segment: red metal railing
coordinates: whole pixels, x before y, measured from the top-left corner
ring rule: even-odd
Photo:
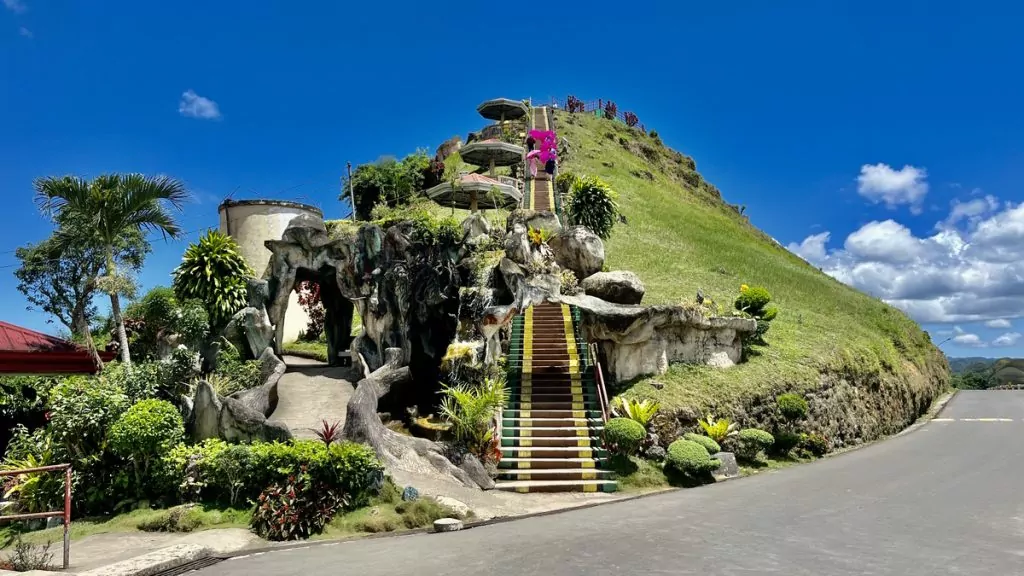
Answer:
[[[0,522],[49,518],[58,516],[62,517],[63,527],[63,568],[67,569],[69,565],[70,537],[69,533],[71,521],[71,496],[72,470],[70,464],[59,464],[34,468],[0,471],[0,477],[11,476],[17,476],[23,474],[60,471],[64,471],[65,475],[64,508],[60,511],[54,511],[6,515],[0,516]]]
[[[609,406],[608,395],[603,377],[603,373],[599,362],[598,351],[596,343],[592,342],[589,345],[590,349],[591,361],[593,367],[595,380],[595,385],[597,389],[602,415],[603,422],[607,422],[609,418]]]

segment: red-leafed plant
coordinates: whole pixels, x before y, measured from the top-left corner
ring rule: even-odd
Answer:
[[[302,337],[303,340],[312,341],[317,339],[324,330],[326,317],[326,311],[322,303],[319,284],[315,282],[303,281],[296,286],[295,290],[298,295],[298,300],[309,319],[306,330]]]
[[[638,118],[636,114],[632,112],[624,112],[624,120],[628,127],[635,127],[639,122]]]
[[[617,105],[612,101],[608,101],[605,105],[604,110],[604,114],[606,118],[613,120],[617,117]]]
[[[321,482],[312,482],[304,468],[302,474],[289,476],[287,482],[272,485],[264,490],[259,496],[250,524],[251,531],[268,540],[279,541],[306,539],[313,535],[321,533],[328,522],[347,505],[347,496],[328,484]]]
[[[341,433],[340,422],[337,421],[331,424],[325,419],[323,419],[320,430],[314,430],[317,436],[326,446],[330,446],[333,443],[340,440]]]

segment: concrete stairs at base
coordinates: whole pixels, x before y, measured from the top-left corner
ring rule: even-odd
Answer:
[[[510,394],[509,406],[502,414],[500,475],[495,488],[517,492],[613,492],[618,486],[604,466],[608,457],[601,440],[603,424],[592,368],[586,345],[578,337],[578,312],[566,305],[547,303],[532,306],[513,320],[511,345],[509,350],[508,379]]]

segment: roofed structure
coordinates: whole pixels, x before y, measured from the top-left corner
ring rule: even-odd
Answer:
[[[68,341],[42,333],[0,321],[0,374],[94,374],[97,370],[91,357],[86,349]],[[105,363],[113,360],[115,356],[112,352],[99,351],[100,357]]]

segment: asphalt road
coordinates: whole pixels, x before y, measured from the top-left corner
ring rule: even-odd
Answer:
[[[865,448],[810,464],[700,488],[444,534],[425,534],[333,544],[232,559],[199,572],[199,576],[443,575],[450,576],[510,575],[579,576],[658,574],[741,575],[761,574],[808,575],[887,574],[905,576],[1024,574],[1024,391],[960,392],[935,420],[915,431]]]

